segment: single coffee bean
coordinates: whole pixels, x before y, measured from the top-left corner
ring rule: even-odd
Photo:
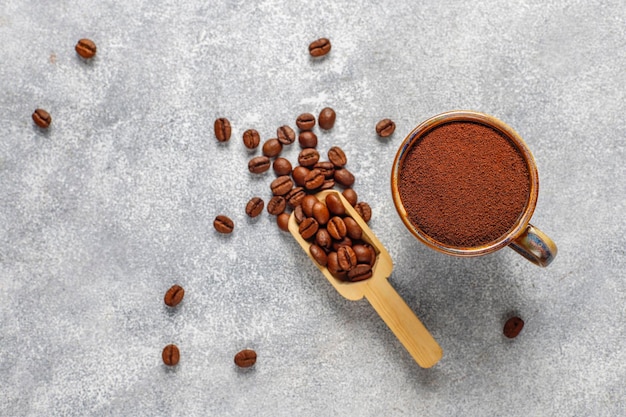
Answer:
[[[271,158],[277,156],[281,153],[283,146],[281,142],[277,138],[273,138],[268,140],[264,143],[262,147],[262,151],[263,155]]]
[[[337,251],[338,251],[339,248],[343,246],[347,246],[352,247],[353,243],[351,239],[347,236],[340,240],[333,240],[332,245],[332,250]]]
[[[229,140],[231,136],[231,126],[229,120],[225,118],[217,118],[214,123],[214,130],[216,138],[220,142],[225,142]]]
[[[252,218],[256,217],[261,214],[262,211],[264,207],[264,201],[259,197],[253,197],[253,198],[249,200],[246,206],[245,210],[247,215]]]
[[[269,214],[274,215],[278,215],[285,211],[286,207],[286,199],[281,196],[273,196],[268,202],[267,206],[267,210]]]
[[[356,244],[352,246],[357,258],[357,262],[360,264],[367,264],[373,266],[376,256],[374,249],[370,245],[366,244]]]
[[[296,185],[300,186],[304,186],[305,184],[305,179],[308,174],[311,171],[307,168],[302,166],[297,166],[293,169],[292,173],[292,177]]]
[[[165,365],[174,366],[178,364],[180,359],[180,354],[179,350],[177,346],[173,344],[169,344],[163,349],[162,354],[162,359]]]
[[[75,50],[79,56],[85,59],[89,59],[93,58],[96,54],[97,48],[95,44],[92,40],[88,39],[80,39],[75,46]]]
[[[323,174],[317,169],[314,169],[309,172],[305,178],[305,183],[304,187],[308,190],[314,190],[320,187],[324,183],[325,179]]]
[[[325,130],[331,129],[334,125],[336,118],[336,112],[331,108],[327,107],[322,109],[319,115],[318,120],[319,127]]]
[[[334,179],[326,179],[320,188],[320,190],[326,190],[334,188],[335,184],[335,183]]]
[[[247,368],[252,366],[256,363],[257,355],[255,351],[250,349],[244,349],[237,353],[234,358],[234,362],[238,367],[243,368]]]
[[[313,215],[313,207],[319,200],[313,195],[308,195],[303,198],[301,205],[302,204],[304,214],[308,217],[312,217]]]
[[[524,326],[524,322],[521,318],[517,317],[512,317],[507,320],[504,326],[503,333],[508,338],[515,338],[520,333]]]
[[[283,196],[289,192],[292,188],[294,184],[290,177],[287,175],[283,175],[273,180],[270,186],[273,195],[278,196]]]
[[[32,118],[35,124],[39,127],[44,129],[48,128],[51,123],[52,120],[50,115],[46,110],[37,108],[32,115]]]
[[[316,135],[311,131],[303,131],[299,133],[298,140],[301,148],[314,148],[316,147],[318,143],[318,139]]]
[[[267,171],[271,167],[271,162],[269,158],[265,156],[258,156],[251,159],[248,164],[248,168],[251,173],[259,174]]]
[[[331,45],[330,41],[326,38],[320,38],[310,43],[309,48],[309,52],[311,56],[316,57],[320,57],[326,55],[331,49]]]
[[[317,221],[313,217],[308,217],[301,222],[299,226],[299,232],[303,239],[307,240],[314,237],[319,228]]]
[[[164,303],[170,307],[174,307],[178,305],[182,300],[184,296],[185,291],[181,286],[177,285],[173,285],[165,294],[164,299]]]
[[[347,232],[345,224],[342,218],[338,216],[335,216],[330,219],[327,225],[327,229],[330,234],[334,239],[339,240],[343,239],[346,235]]]
[[[227,234],[232,233],[234,229],[234,222],[228,217],[224,215],[218,215],[215,219],[213,224],[215,229],[220,233]]]
[[[318,161],[320,156],[317,150],[313,148],[304,148],[300,153],[298,157],[298,161],[301,166],[310,167],[314,166]]]
[[[395,130],[395,124],[392,120],[388,119],[381,119],[376,125],[375,129],[377,133],[380,137],[389,137]]]
[[[327,161],[320,161],[322,162],[318,162],[312,167],[315,169],[319,169],[324,175],[326,179],[333,178],[335,168],[333,164],[331,162]]]
[[[294,213],[294,217],[297,223],[300,224],[304,219],[306,217],[303,212],[302,207],[301,205],[295,207],[293,213]]]
[[[342,270],[349,271],[355,267],[357,263],[356,255],[350,246],[345,245],[337,248],[337,256],[339,265]]]
[[[348,279],[352,282],[356,282],[364,280],[372,277],[372,267],[367,264],[360,264],[351,269],[347,274]]]
[[[332,238],[328,232],[327,229],[323,228],[319,228],[316,234],[315,239],[316,244],[320,247],[326,251],[330,250],[332,246],[333,241]]]
[[[277,139],[284,145],[288,145],[292,144],[295,140],[296,136],[294,130],[290,127],[286,125],[283,125],[277,129]]]
[[[330,252],[327,256],[327,268],[330,273],[336,278],[342,280],[347,280],[347,272],[341,269],[339,265],[337,252]]]
[[[289,231],[288,226],[288,224],[290,216],[288,213],[284,212],[280,213],[277,217],[277,224],[279,228],[280,229],[284,231]]]
[[[254,129],[247,129],[243,134],[243,142],[245,147],[249,149],[255,149],[259,146],[260,142],[260,136],[258,132]]]
[[[358,196],[356,192],[351,188],[347,188],[343,190],[342,194],[344,198],[348,201],[350,205],[354,207],[357,204],[358,200]]]
[[[313,129],[316,123],[315,117],[313,114],[309,113],[303,113],[298,116],[296,120],[296,124],[299,129],[303,131],[309,131]]]
[[[355,183],[355,178],[353,174],[345,168],[335,170],[334,177],[335,182],[345,187],[350,187]]]
[[[342,201],[338,195],[332,193],[325,196],[325,201],[328,208],[331,213],[338,216],[342,216],[345,215],[346,211]]]
[[[279,158],[276,158],[272,165],[275,173],[279,176],[292,174],[291,173],[292,169],[292,165],[288,159],[281,157],[277,157]]]
[[[293,208],[297,207],[297,206],[301,205],[302,201],[307,195],[303,188],[304,187],[295,187],[286,194],[285,197],[289,206]]]
[[[329,221],[330,217],[330,213],[328,209],[324,203],[318,201],[313,205],[312,211],[313,217],[317,220],[320,225],[325,225]]]
[[[354,207],[357,212],[362,218],[365,222],[369,222],[369,219],[370,221],[372,215],[371,208],[368,203],[364,202],[360,202]]]
[[[315,244],[311,244],[309,248],[309,251],[314,260],[320,265],[322,266],[326,266],[327,264],[327,257],[326,253],[322,248]]]
[[[358,223],[351,217],[344,217],[343,219],[346,226],[347,232],[347,236],[354,240],[360,240],[362,237],[362,230]]]
[[[347,158],[345,154],[342,149],[336,146],[332,146],[328,151],[327,155],[330,162],[336,167],[340,168],[347,164]]]

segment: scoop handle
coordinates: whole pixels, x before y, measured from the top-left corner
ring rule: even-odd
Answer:
[[[424,368],[429,368],[436,364],[442,357],[443,351],[433,337],[411,309],[386,279],[368,281],[367,285],[363,287],[365,296],[372,306],[418,364]]]

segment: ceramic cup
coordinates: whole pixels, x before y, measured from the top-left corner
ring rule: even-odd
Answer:
[[[418,126],[405,138],[396,155],[393,165],[391,177],[391,184],[393,200],[397,210],[403,222],[410,232],[420,241],[438,252],[461,257],[470,257],[483,255],[494,252],[506,246],[510,247],[533,263],[543,267],[549,265],[557,254],[556,244],[544,233],[536,227],[529,223],[537,203],[539,182],[536,164],[530,151],[520,136],[510,127],[495,117],[482,113],[471,111],[451,111],[433,117],[425,121]],[[426,135],[438,127],[451,122],[469,122],[484,125],[498,132],[510,141],[522,157],[527,166],[530,183],[527,202],[514,223],[510,225],[508,231],[495,240],[479,246],[465,247],[454,246],[441,242],[430,236],[410,221],[400,195],[399,188],[399,177],[406,157],[411,147],[417,143]]]

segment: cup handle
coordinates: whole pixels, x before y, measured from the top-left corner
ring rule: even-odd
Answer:
[[[523,233],[510,243],[510,247],[524,257],[539,266],[544,267],[548,266],[554,259],[557,254],[557,247],[553,240],[540,230],[529,223]]]

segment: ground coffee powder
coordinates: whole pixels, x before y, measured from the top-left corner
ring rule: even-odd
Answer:
[[[431,237],[445,245],[457,247],[475,247],[495,241],[510,230],[524,210],[529,199],[530,187],[529,169],[520,152],[510,140],[490,127],[475,122],[450,122],[437,127],[427,133],[409,149],[400,170],[398,185],[399,195],[406,210],[409,221]]]

